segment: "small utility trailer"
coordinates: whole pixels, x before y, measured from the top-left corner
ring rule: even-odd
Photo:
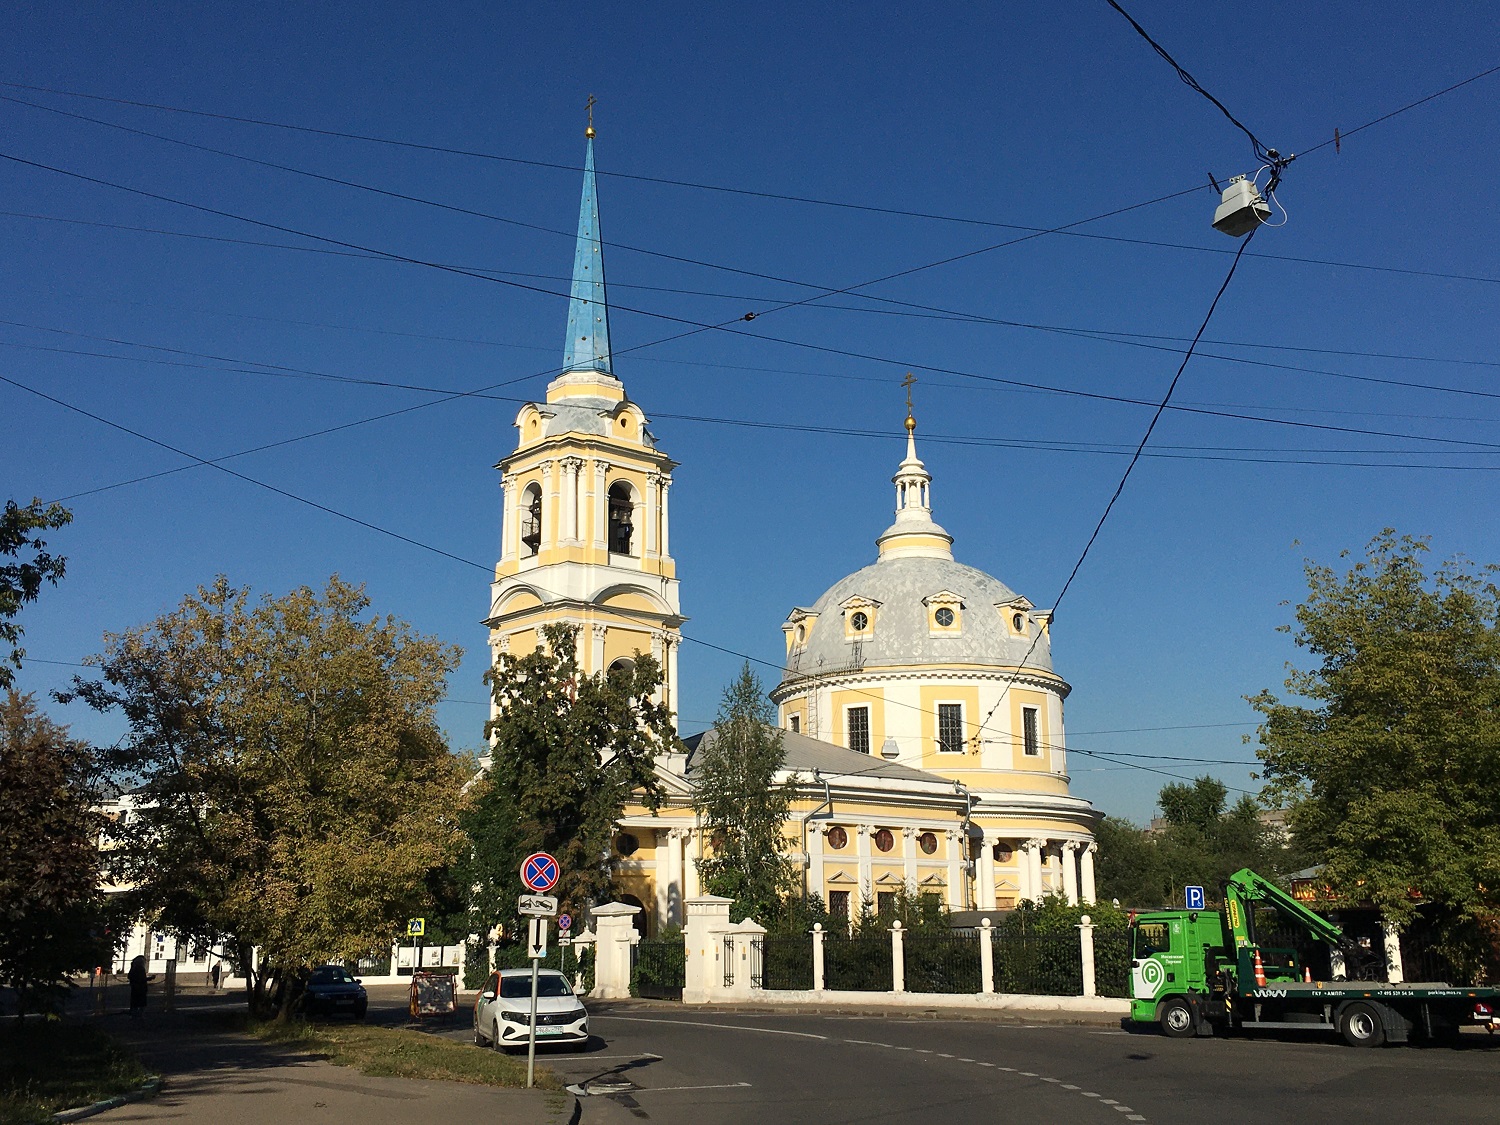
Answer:
[[[1346,979],[1345,964],[1349,948],[1340,929],[1261,876],[1245,868],[1225,882],[1222,910],[1141,912],[1132,922],[1132,1020],[1156,1024],[1169,1037],[1186,1037],[1238,1030],[1280,1029],[1337,1031],[1350,1045],[1371,1047],[1420,1039],[1439,1041],[1455,1039],[1463,1026],[1482,1025],[1493,1033],[1500,1004],[1500,988],[1457,987],[1444,983],[1389,983]],[[1255,905],[1273,906],[1284,922],[1298,926],[1329,947],[1332,981],[1316,981],[1295,950],[1260,946],[1255,937]]]

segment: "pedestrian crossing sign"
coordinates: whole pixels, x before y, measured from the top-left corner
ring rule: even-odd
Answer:
[[[407,929],[408,936],[415,937],[420,937],[425,936],[425,918],[413,918],[408,920]]]

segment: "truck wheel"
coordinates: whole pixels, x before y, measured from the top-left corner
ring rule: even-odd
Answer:
[[[1174,1038],[1192,1037],[1196,1032],[1196,1020],[1191,1006],[1184,998],[1175,997],[1165,1001],[1161,1009],[1159,1020],[1163,1032],[1166,1036]]]
[[[1358,1047],[1379,1047],[1385,1042],[1385,1032],[1379,1013],[1369,1005],[1355,1002],[1344,1009],[1339,1018],[1339,1029],[1347,1044]]]

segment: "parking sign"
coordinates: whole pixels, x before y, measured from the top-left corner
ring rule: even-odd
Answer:
[[[1185,886],[1185,907],[1189,910],[1203,910],[1205,906],[1205,895],[1203,886]]]

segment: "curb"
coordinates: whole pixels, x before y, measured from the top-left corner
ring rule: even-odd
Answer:
[[[60,1123],[67,1123],[84,1119],[126,1104],[156,1097],[163,1085],[163,1077],[158,1075],[147,1079],[137,1090],[83,1107],[60,1111],[52,1115],[51,1120]]]

